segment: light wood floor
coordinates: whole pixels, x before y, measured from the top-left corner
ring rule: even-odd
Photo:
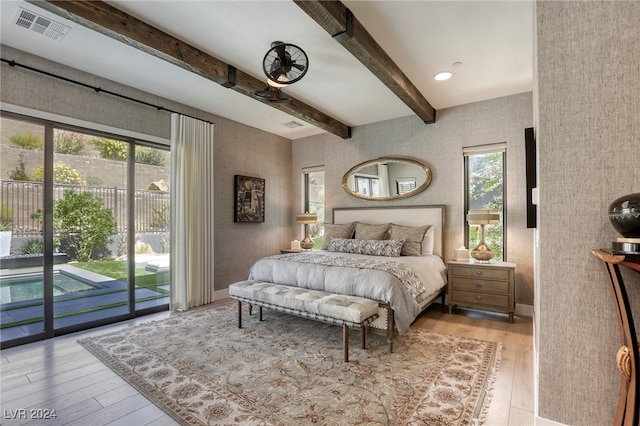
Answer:
[[[172,425],[176,423],[76,342],[77,338],[131,326],[147,321],[162,319],[171,315],[165,312],[114,325],[0,351],[2,425],[32,424],[43,425],[137,425]],[[526,426],[534,424],[533,363],[532,322],[530,318],[515,317],[512,325],[505,316],[457,309],[451,316],[441,305],[434,305],[419,317],[414,325],[441,333],[503,342],[501,364],[494,386],[493,397],[486,421],[486,426]],[[32,414],[47,413],[42,410],[55,410],[56,417],[45,421],[33,419]]]

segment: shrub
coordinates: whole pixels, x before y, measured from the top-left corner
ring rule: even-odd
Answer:
[[[100,177],[90,176],[86,178],[86,181],[87,185],[94,186],[101,186],[103,185],[103,181]]]
[[[104,138],[97,139],[93,139],[91,142],[98,150],[102,158],[123,161],[127,160],[127,143],[120,141]]]
[[[24,161],[24,155],[25,154],[21,153],[16,167],[13,172],[9,173],[10,179],[17,181],[29,181],[30,179],[26,171],[26,165]]]
[[[71,190],[65,190],[63,199],[56,201],[54,205],[54,228],[58,233],[57,238],[60,248],[72,258],[76,258],[80,261],[89,261],[100,255],[111,241],[112,236],[116,235],[116,222],[110,209],[103,207],[103,199],[93,196],[90,192],[76,193]]]
[[[8,223],[10,224],[13,220],[13,210],[8,207],[5,205],[0,205],[0,222],[4,223]]]
[[[22,254],[40,254],[44,252],[44,244],[42,238],[30,238],[25,241],[20,250]]]
[[[64,154],[78,155],[84,152],[86,144],[84,135],[78,133],[67,131],[57,130],[54,139],[54,152]]]
[[[169,228],[170,220],[170,204],[164,204],[161,208],[157,209],[158,208],[152,208],[152,216],[153,220],[152,224],[152,228],[157,229],[163,230]]]
[[[137,146],[135,150],[135,162],[137,163],[150,165],[163,166],[165,165],[166,158],[164,152],[160,150],[152,148],[146,147]]]
[[[79,172],[68,165],[63,163],[57,162],[54,165],[54,183],[69,184],[83,185],[85,182],[81,177]],[[38,167],[34,172],[32,179],[34,181],[44,181],[44,167]]]
[[[13,135],[9,137],[9,142],[14,145],[24,149],[34,150],[38,150],[43,148],[44,142],[41,136],[29,133],[24,134],[19,134]]]

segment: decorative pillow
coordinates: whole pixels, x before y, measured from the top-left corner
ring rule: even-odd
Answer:
[[[385,240],[388,236],[388,231],[390,224],[382,224],[374,225],[360,222],[356,222],[355,229],[355,234],[354,238],[364,240]]]
[[[404,239],[392,240],[372,240],[333,238],[329,245],[328,251],[337,252],[351,253],[380,256],[395,257],[400,256],[401,249],[405,241]]]
[[[351,223],[341,224],[324,224],[324,237],[323,244],[321,248],[326,251],[332,238],[344,238],[348,239],[352,238],[354,229],[355,223]]]
[[[422,242],[422,255],[432,255],[434,250],[435,234],[435,227],[430,226],[426,233]]]
[[[422,242],[429,227],[430,226],[407,226],[391,224],[390,229],[390,239],[406,239],[401,251],[401,255],[406,256],[420,256],[422,253]]]

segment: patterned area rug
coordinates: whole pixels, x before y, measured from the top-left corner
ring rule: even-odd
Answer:
[[[256,309],[249,317],[247,305],[243,303],[243,329],[237,329],[237,304],[230,303],[214,307],[205,307],[174,314],[167,320],[147,323],[112,333],[81,340],[81,344],[179,422],[186,425],[240,424],[245,425],[293,425],[298,424],[357,425],[479,425],[490,401],[489,391],[499,364],[501,343],[443,335],[415,328],[398,337],[392,354],[389,354],[385,336],[367,333],[367,350],[360,349],[359,332],[351,329],[350,363],[343,363],[341,328],[264,309],[263,322],[258,322]]]

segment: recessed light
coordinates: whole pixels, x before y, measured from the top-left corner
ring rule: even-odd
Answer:
[[[435,75],[434,74],[434,79],[440,81],[442,81],[447,80],[451,78],[453,74],[451,72],[445,71],[444,72],[440,72]]]

